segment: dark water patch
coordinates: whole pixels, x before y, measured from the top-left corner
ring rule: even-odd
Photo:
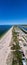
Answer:
[[[9,30],[12,26],[13,25],[0,25],[0,37]]]
[[[18,26],[26,35],[27,33],[27,24],[26,26],[24,25],[20,25]]]
[[[27,26],[18,26],[21,28],[27,31]]]

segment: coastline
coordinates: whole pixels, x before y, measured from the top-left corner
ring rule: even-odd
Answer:
[[[10,45],[9,47],[12,37],[12,31],[13,27],[9,30],[8,31],[1,39],[0,42],[0,64],[3,65],[7,65],[6,62],[7,57],[8,55],[11,51],[10,50]],[[2,63],[1,61],[2,58]]]
[[[13,25],[0,25],[0,40],[8,31],[8,29],[9,31],[12,26]]]

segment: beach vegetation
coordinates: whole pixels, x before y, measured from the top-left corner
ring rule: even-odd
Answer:
[[[14,26],[12,32],[13,38],[12,36],[13,42],[16,44],[12,44],[12,45],[11,49],[16,51],[11,52],[13,53],[13,58],[12,65],[23,65],[22,62],[22,56],[21,52],[18,51],[21,49],[19,45],[19,39],[17,37],[17,33],[15,32],[15,28]],[[19,34],[19,33],[18,32],[18,34]]]

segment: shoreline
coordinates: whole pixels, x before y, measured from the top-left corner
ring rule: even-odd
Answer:
[[[2,40],[9,32],[13,27],[13,25],[7,32],[2,35],[4,36],[1,36],[0,40]]]
[[[7,65],[6,62],[7,57],[10,52],[11,54],[10,48],[10,44],[12,37],[12,30],[13,26],[2,38],[0,44],[0,65]],[[2,63],[1,61],[2,58]]]

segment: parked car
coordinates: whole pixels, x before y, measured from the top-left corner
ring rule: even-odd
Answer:
[[[26,65],[26,58],[24,57],[23,56],[22,61],[23,65]]]
[[[26,59],[24,54],[22,50],[20,50],[18,51],[22,53],[22,61],[23,65],[26,65]]]

